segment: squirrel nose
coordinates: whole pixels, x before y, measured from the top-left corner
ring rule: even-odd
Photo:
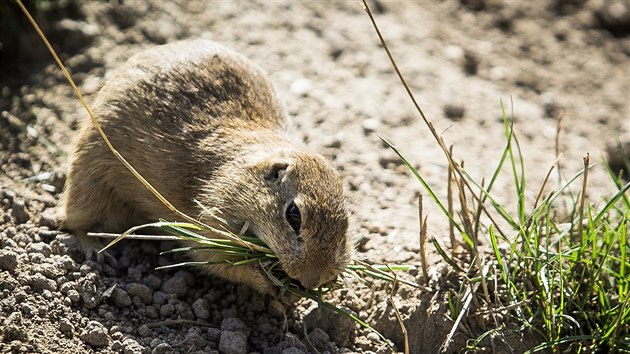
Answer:
[[[306,273],[302,275],[297,279],[302,285],[303,286],[308,289],[312,289],[318,287],[320,284],[321,275],[317,274],[310,273]]]

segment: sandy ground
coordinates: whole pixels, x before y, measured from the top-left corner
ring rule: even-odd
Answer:
[[[53,213],[63,186],[73,133],[85,113],[38,39],[24,32],[19,43],[1,50],[0,89],[0,244],[0,352],[31,353],[212,353],[393,352],[373,334],[304,300],[289,306],[240,286],[206,276],[193,269],[154,271],[153,267],[174,261],[157,253],[173,245],[126,241],[111,251],[115,259],[99,263],[83,259],[72,236],[54,229]],[[329,157],[343,176],[353,209],[351,235],[360,245],[356,256],[376,262],[419,263],[417,196],[422,187],[378,137],[386,137],[403,152],[443,199],[446,194],[447,163],[402,88],[359,1],[185,1],[133,0],[104,2],[86,1],[81,7],[60,12],[64,20],[40,17],[84,95],[91,97],[116,67],[142,49],[184,38],[201,37],[221,42],[247,55],[265,69],[291,113],[298,132],[310,148]],[[477,179],[491,174],[505,145],[500,103],[514,116],[527,167],[527,201],[532,203],[547,170],[556,157],[554,150],[558,117],[563,119],[560,145],[562,170],[570,177],[582,167],[582,157],[587,151],[598,165],[591,172],[589,198],[596,203],[614,190],[600,163],[604,149],[630,133],[630,3],[626,0],[467,0],[371,1],[374,14],[400,66],[422,106],[448,144],[454,144],[454,154]],[[448,315],[447,292],[456,289],[456,280],[448,277],[435,254],[430,255],[435,275],[428,293],[402,287],[394,298],[408,327],[412,353],[435,353],[454,323]],[[329,301],[349,309],[391,338],[401,351],[403,340],[384,283],[368,288],[355,287],[339,291]],[[447,222],[431,202],[425,201],[430,235],[448,245]],[[537,340],[532,335],[504,336],[499,339],[498,352],[521,352]],[[498,180],[495,197],[509,208],[515,209],[510,177]],[[465,345],[466,333],[459,332],[448,352],[459,352]],[[549,188],[556,188],[561,181],[554,173]],[[474,336],[482,333],[474,325],[468,327]],[[422,281],[415,271],[408,276]]]

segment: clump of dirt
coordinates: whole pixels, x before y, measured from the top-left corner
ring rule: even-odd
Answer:
[[[1,49],[12,65],[1,67],[0,96],[0,352],[248,353],[355,352],[389,353],[393,351],[374,334],[334,314],[318,310],[312,302],[283,303],[192,269],[154,271],[154,267],[176,261],[157,254],[173,244],[125,241],[112,249],[112,256],[99,263],[84,259],[73,236],[55,229],[55,208],[64,182],[71,140],[78,121],[86,116],[58,69],[46,55],[35,55],[36,63],[23,61],[14,45]],[[39,20],[64,30],[51,37],[85,96],[93,96],[113,69],[144,48],[189,37],[208,38],[233,47],[263,66],[286,102],[299,133],[309,147],[330,157],[342,174],[354,209],[351,232],[358,242],[358,256],[376,262],[419,263],[417,198],[420,188],[397,157],[380,141],[379,134],[398,145],[443,199],[446,195],[447,164],[405,95],[360,4],[352,2],[230,2],[133,0],[83,2],[77,12]],[[371,1],[379,25],[427,114],[473,176],[486,176],[493,171],[504,143],[499,100],[514,114],[531,186],[541,182],[553,159],[557,118],[563,116],[564,127],[561,134],[562,168],[570,174],[580,169],[584,152],[599,153],[628,134],[630,51],[628,2],[619,0],[550,0],[531,2],[511,2],[500,0],[427,0],[420,3]],[[415,271],[408,276],[431,287],[429,292],[402,287],[392,296],[409,332],[411,353],[437,353],[453,325],[446,294],[457,287],[458,280],[435,253],[429,256],[435,279],[428,283]],[[390,301],[390,286],[378,283],[370,287],[355,285],[335,293],[330,301],[351,310],[394,341],[400,351],[404,341]],[[427,203],[430,235],[448,245],[447,223],[435,207]],[[604,171],[593,170],[588,179],[593,201],[615,190]],[[537,340],[506,335],[491,345],[511,353],[532,347]],[[458,330],[448,351],[464,349],[467,336],[477,336],[483,331],[472,324]],[[509,181],[499,180],[495,186],[496,198],[508,207],[516,204]],[[29,34],[19,40],[20,46],[36,46]],[[11,20],[21,15],[12,7]],[[525,198],[534,200],[536,187]]]

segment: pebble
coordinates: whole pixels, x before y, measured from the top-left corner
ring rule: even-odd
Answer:
[[[175,312],[175,306],[171,304],[164,304],[160,309],[160,315],[163,317],[168,317],[174,314]]]
[[[27,248],[27,252],[30,253],[39,253],[41,254],[45,257],[49,257],[52,253],[52,248],[47,244],[43,242],[36,242],[38,243],[33,243],[28,246]]]
[[[291,83],[290,87],[290,91],[294,94],[300,96],[306,96],[312,89],[312,85],[313,87],[311,80],[304,78],[298,78]]]
[[[18,224],[22,224],[27,222],[30,218],[30,215],[28,214],[26,206],[24,201],[22,200],[14,200],[12,208],[12,215]]]
[[[330,339],[328,334],[320,328],[315,328],[308,334],[309,343],[313,345],[317,350],[322,351],[329,349],[329,343]]]
[[[282,354],[305,354],[305,352],[297,348],[293,347],[285,349],[282,352]]]
[[[117,287],[112,291],[111,298],[111,299],[116,306],[119,307],[126,307],[131,305],[132,301],[128,293],[124,290]]]
[[[68,298],[72,301],[71,302],[76,304],[77,303],[80,301],[80,295],[78,291],[74,289],[72,289],[67,292],[67,294]]]
[[[364,119],[361,123],[361,125],[365,134],[367,134],[376,131],[381,127],[381,123],[378,119],[374,118],[367,118],[369,119]]]
[[[92,346],[97,347],[107,346],[109,344],[109,340],[105,326],[100,323],[96,321],[89,321],[85,329],[80,333],[80,339]]]
[[[177,302],[175,306],[176,312],[179,318],[187,320],[194,320],[194,314],[192,310],[188,304],[184,302]]]
[[[158,277],[152,274],[150,274],[143,279],[144,284],[153,289],[154,290],[159,290],[162,284],[162,280]]]
[[[33,316],[34,309],[31,304],[27,303],[29,302],[25,302],[21,304],[21,312],[25,315],[23,316],[29,317],[29,318]]]
[[[67,18],[65,18],[56,23],[56,29],[64,39],[63,44],[64,49],[70,51],[76,50],[91,43],[96,38],[99,33],[98,27],[96,25],[83,21],[79,21]]]
[[[614,32],[621,32],[630,30],[630,3],[626,0],[611,0],[602,2],[601,7],[596,12],[597,15],[602,27]]]
[[[211,327],[209,328],[208,328],[206,333],[209,340],[216,343],[217,342],[219,341],[221,334],[221,333],[220,329],[212,327]]]
[[[219,352],[223,354],[247,354],[247,338],[245,334],[241,332],[223,331],[222,330],[219,342]]]
[[[130,338],[128,338],[124,340],[122,344],[123,348],[123,353],[126,354],[139,354],[143,353],[144,349],[144,347],[142,346],[136,341]]]
[[[16,268],[18,263],[17,259],[17,255],[14,251],[0,249],[0,270],[6,270],[10,272],[13,272]]]
[[[465,111],[465,110],[464,106],[457,104],[453,104],[449,103],[444,106],[443,111],[445,116],[450,119],[455,121],[460,120],[464,117]]]
[[[380,340],[379,336],[375,333],[373,332],[371,332],[366,335],[366,337],[367,339],[373,342],[374,342],[378,343]]]
[[[130,296],[136,296],[141,299],[144,304],[151,304],[153,300],[153,290],[149,287],[143,284],[135,283],[131,283],[127,285],[127,291]]]
[[[210,312],[207,304],[205,300],[201,298],[193,302],[192,306],[191,306],[194,313],[197,318],[203,320],[208,320],[210,317]]]
[[[163,305],[167,303],[170,297],[172,297],[172,295],[169,295],[161,291],[155,291],[153,294],[153,304],[158,305]]]
[[[47,278],[43,274],[36,273],[31,276],[30,280],[30,284],[33,289],[37,291],[47,290],[50,291],[57,291],[57,285],[55,281]]]
[[[188,291],[188,286],[184,277],[180,276],[176,273],[175,275],[164,282],[161,289],[164,292],[168,294],[174,294],[179,297],[183,297]]]
[[[167,343],[161,343],[154,347],[154,348],[151,353],[154,354],[163,354],[170,353],[171,351],[171,346]]]
[[[240,332],[247,334],[249,333],[249,329],[247,325],[241,320],[238,318],[232,317],[230,318],[226,318],[222,320],[221,325],[221,331],[225,331]]]
[[[55,210],[52,208],[46,208],[41,214],[39,220],[39,225],[42,226],[46,226],[51,228],[55,228],[56,226],[56,217]]]
[[[65,333],[67,334],[72,332],[74,329],[74,327],[68,318],[61,318],[59,328],[60,332]]]
[[[138,328],[138,334],[142,337],[147,337],[151,334],[151,330],[147,325],[143,325]]]

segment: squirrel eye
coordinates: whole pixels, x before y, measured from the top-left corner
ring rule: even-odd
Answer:
[[[285,213],[285,217],[288,222],[294,231],[295,231],[298,235],[301,227],[301,216],[300,211],[295,202],[291,202],[287,207]]]

